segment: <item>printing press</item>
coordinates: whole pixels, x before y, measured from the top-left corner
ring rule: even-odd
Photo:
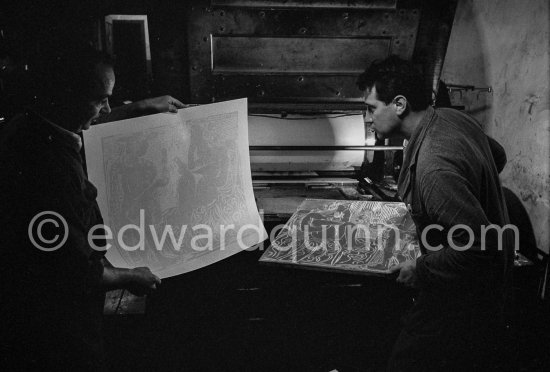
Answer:
[[[304,199],[394,200],[404,141],[388,142],[378,141],[363,120],[365,104],[355,81],[370,63],[393,54],[415,61],[431,77],[425,84],[436,92],[454,15],[455,2],[401,0],[341,1],[263,1],[214,0],[190,2],[186,18],[186,35],[189,103],[201,104],[248,97],[249,142],[254,194],[268,232],[278,224],[284,224]],[[148,298],[145,316],[136,318],[112,319],[106,325],[109,334],[122,325],[127,337],[144,338],[159,345],[153,358],[145,346],[124,359],[117,356],[127,353],[120,338],[114,337],[107,346],[114,368],[157,369],[155,365],[143,365],[143,360],[163,360],[162,369],[281,371],[353,371],[365,366],[382,371],[399,325],[399,318],[412,301],[411,291],[395,285],[395,278],[366,276],[275,267],[257,263],[267,245],[266,241],[262,247],[255,247],[200,270],[165,280],[157,293]]]
[[[189,82],[192,103],[202,103],[249,97],[249,138],[254,187],[258,208],[263,211],[266,220],[284,222],[296,209],[302,198],[392,200],[395,195],[395,186],[400,167],[403,141],[388,142],[376,141],[374,134],[359,118],[365,110],[362,95],[356,85],[357,78],[371,62],[395,54],[406,59],[414,59],[432,78],[425,83],[436,91],[453,15],[452,4],[439,4],[436,8],[413,1],[381,0],[356,2],[352,6],[347,2],[321,1],[307,3],[280,1],[217,1],[197,3],[188,16]]]

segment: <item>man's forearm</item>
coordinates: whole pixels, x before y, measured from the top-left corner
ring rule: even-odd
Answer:
[[[136,102],[112,108],[110,113],[97,118],[96,123],[102,123],[127,119],[140,116],[166,112],[177,113],[178,109],[188,107],[181,102],[170,95],[166,95],[157,97],[144,99]]]
[[[132,283],[133,277],[133,272],[129,269],[117,268],[110,266],[104,266],[103,274],[102,279],[102,285],[105,290],[112,290],[117,289],[126,288]]]
[[[146,267],[139,267],[131,269],[119,268],[113,267],[104,257],[102,261],[103,267],[102,279],[101,284],[104,290],[123,289],[127,289],[132,293],[139,296],[146,294],[155,289],[161,282],[160,278],[155,275]]]
[[[450,247],[445,247],[438,251],[417,258],[416,271],[419,286],[434,289],[447,289],[455,287],[467,287],[475,283],[483,282],[492,276],[493,273],[500,268],[499,262],[496,258],[497,253],[477,250],[470,250],[462,252],[457,251]]]

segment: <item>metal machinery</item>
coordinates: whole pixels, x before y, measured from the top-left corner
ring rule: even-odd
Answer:
[[[190,98],[193,103],[202,103],[248,97],[251,159],[256,198],[267,219],[283,220],[289,216],[303,197],[326,198],[361,198],[369,194],[376,200],[392,198],[401,158],[397,152],[394,170],[394,152],[402,149],[402,141],[375,143],[374,134],[364,127],[365,138],[350,145],[340,145],[335,141],[310,139],[316,130],[302,124],[311,116],[337,117],[345,115],[361,114],[364,108],[362,94],[356,86],[357,78],[371,62],[395,54],[406,59],[413,59],[427,75],[426,86],[436,91],[454,13],[454,2],[378,0],[370,1],[253,1],[219,0],[215,1],[194,1],[186,21],[188,32],[187,39]],[[363,151],[362,162],[343,161],[327,164],[330,160],[298,165],[300,158],[335,158],[339,151],[355,151]],[[266,117],[280,119],[281,125],[273,124],[268,132],[254,131],[254,124]],[[347,127],[335,125],[333,137],[341,136]],[[288,124],[294,113],[304,120]],[[266,154],[270,155],[268,163],[260,161]]]

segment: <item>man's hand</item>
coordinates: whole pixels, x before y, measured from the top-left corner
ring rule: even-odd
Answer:
[[[161,280],[146,267],[140,267],[132,269],[118,268],[112,266],[105,260],[103,261],[104,267],[102,279],[104,290],[121,289],[128,289],[133,295],[142,296],[156,289],[157,285],[161,284]]]
[[[170,95],[158,96],[160,97],[149,98],[132,103],[112,108],[112,111],[106,115],[102,115],[98,118],[94,120],[95,124],[103,123],[127,119],[140,116],[166,112],[177,113],[178,109],[189,107]]]
[[[178,100],[169,95],[159,96],[160,97],[149,98],[142,101],[144,111],[154,113],[159,113],[168,112],[177,113],[178,109],[184,108],[188,106]]]
[[[130,280],[127,285],[127,289],[133,294],[137,296],[142,296],[156,289],[158,284],[159,286],[162,280],[152,273],[148,267],[139,267],[130,270]]]
[[[401,283],[406,286],[411,288],[415,288],[417,284],[416,269],[416,260],[412,261],[406,261],[399,264],[391,268],[390,269],[390,273],[394,273],[399,272],[399,274],[396,280],[399,283]]]

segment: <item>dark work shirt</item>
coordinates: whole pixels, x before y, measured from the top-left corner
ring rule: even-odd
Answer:
[[[398,184],[399,195],[409,207],[420,238],[424,229],[433,224],[437,224],[439,229],[431,228],[426,235],[427,246],[421,244],[422,256],[417,259],[416,270],[419,289],[441,296],[466,294],[470,296],[500,293],[507,284],[512,262],[513,247],[509,228],[504,232],[502,242],[498,242],[499,234],[496,229],[489,229],[490,225],[505,226],[508,222],[506,207],[492,151],[496,148],[490,145],[487,137],[473,118],[453,109],[434,109],[430,107],[412,135],[405,150],[403,168]],[[452,242],[459,248],[471,243],[471,248],[466,250],[451,248],[448,237],[449,230],[456,225],[461,225],[452,235]],[[440,246],[438,250],[428,248]],[[483,234],[483,226],[488,228]]]
[[[97,190],[88,180],[83,169],[81,156],[73,138],[36,115],[30,113],[13,119],[0,133],[0,229],[2,258],[2,310],[5,335],[2,348],[18,350],[23,344],[28,354],[21,361],[43,367],[43,363],[54,363],[62,361],[64,366],[90,370],[97,369],[102,357],[101,324],[104,295],[100,285],[103,268],[102,260],[103,252],[92,249],[87,240],[87,234],[91,227],[103,223],[96,200]],[[66,221],[68,230],[67,239],[57,250],[43,251],[34,246],[29,237],[28,224],[38,213],[46,211],[56,212]],[[56,235],[63,236],[65,229],[48,230],[53,224],[44,224],[44,238],[50,239]]]

